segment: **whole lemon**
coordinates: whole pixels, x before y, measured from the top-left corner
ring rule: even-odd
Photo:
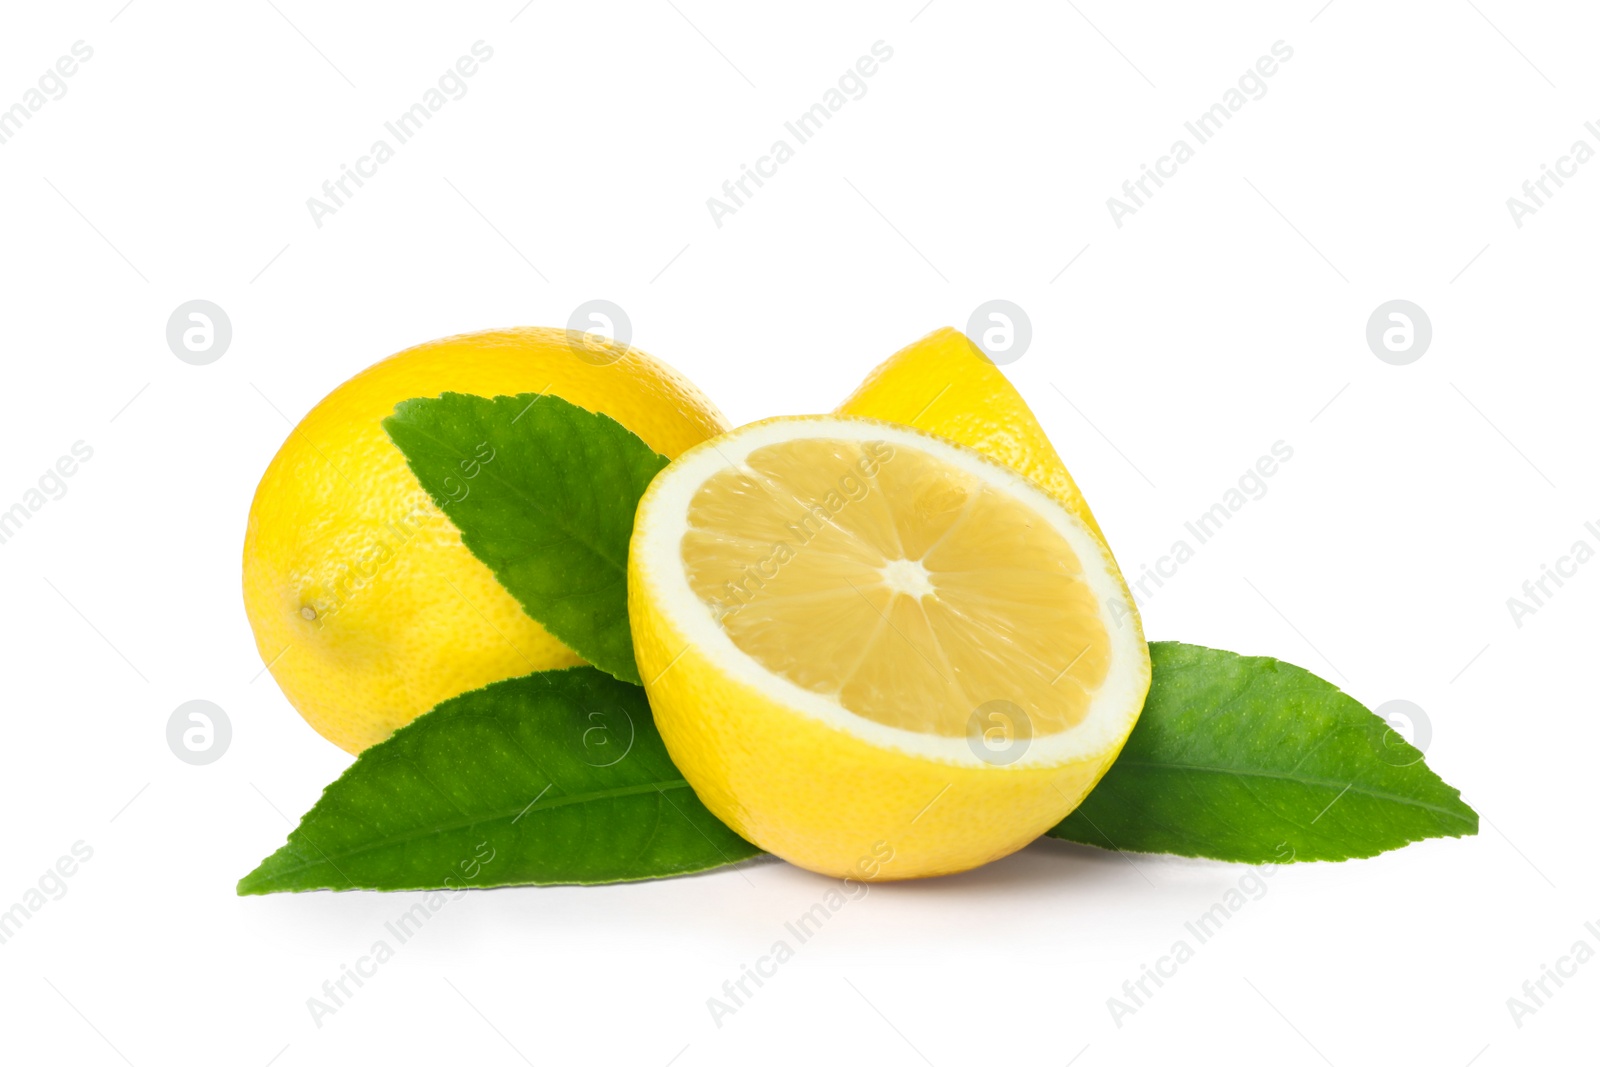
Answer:
[[[579,663],[581,659],[530,618],[462,542],[458,531],[425,492],[380,424],[399,401],[451,391],[477,395],[550,394],[615,419],[669,459],[728,428],[724,417],[698,389],[671,368],[641,351],[593,335],[546,328],[514,328],[445,338],[398,353],[357,374],[318,403],[291,432],[260,480],[251,508],[243,551],[243,594],[259,652],[287,698],[313,728],[348,752],[360,752],[447,698],[505,678]]]

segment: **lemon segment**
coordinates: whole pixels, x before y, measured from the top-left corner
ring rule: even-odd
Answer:
[[[760,422],[689,450],[656,478],[639,506],[630,558],[629,591],[636,654],[657,721],[675,762],[710,810],[753,842],[803,867],[838,876],[906,878],[963,870],[1017,850],[1067,814],[1103,774],[1134,724],[1149,682],[1149,655],[1119,572],[1095,532],[1031,482],[968,449],[903,427],[861,419],[814,417]]]
[[[859,387],[835,410],[837,414],[876,418],[914,427],[974,449],[1027,477],[1084,522],[1097,537],[1104,537],[1084,497],[1026,402],[1000,369],[962,332],[947,327],[938,329],[896,353],[872,371]]]

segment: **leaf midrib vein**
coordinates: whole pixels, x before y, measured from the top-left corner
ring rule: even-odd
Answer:
[[[1245,778],[1262,778],[1294,782],[1299,784],[1339,789],[1348,787],[1349,791],[1374,798],[1420,808],[1464,822],[1471,822],[1469,818],[1461,813],[1413,798],[1364,787],[1354,782],[1305,777],[1288,773],[1228,767],[1122,759],[1116,761],[1114,766],[1216,774]]]
[[[678,779],[665,782],[653,782],[594,792],[562,795],[531,806],[487,813],[480,817],[428,827],[414,832],[387,837],[347,850],[330,852],[323,850],[304,833],[299,836],[319,849],[323,857],[272,873],[274,879],[284,878],[311,868],[328,865],[335,859],[343,859],[380,849],[447,833],[525,813],[529,814],[596,800],[613,799],[688,787],[686,780]]]

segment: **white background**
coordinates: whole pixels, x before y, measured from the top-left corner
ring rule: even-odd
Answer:
[[[0,1054],[9,1062],[289,1065],[346,1062],[1080,1064],[1194,1062],[1505,1064],[1592,1059],[1600,962],[1586,965],[1518,1028],[1505,1003],[1600,920],[1593,842],[1597,561],[1516,627],[1505,602],[1600,520],[1594,473],[1596,161],[1517,228],[1505,202],[1600,119],[1595,13],[1582,5],[1473,2],[1173,5],[932,3],[749,5],[708,0],[348,5],[100,0],[74,5],[7,5],[0,40],[0,108],[12,105],[79,39],[94,55],[0,151],[0,290],[5,331],[0,510],[16,502],[80,439],[95,454],[0,552],[5,712],[0,908],[10,907],[79,839],[94,855],[0,952]],[[239,599],[239,548],[253,486],[294,421],[344,378],[391,352],[441,335],[505,324],[563,325],[578,303],[598,296],[629,311],[635,343],[685,371],[734,421],[831,408],[891,351],[999,296],[1027,309],[1034,341],[1009,370],[1079,480],[1132,579],[1280,439],[1295,458],[1144,607],[1148,634],[1292,659],[1367,702],[1415,700],[1432,722],[1428,762],[1484,815],[1480,837],[1427,842],[1370,861],[1286,868],[1137,1013],[1114,1024],[1106,1003],[1250,869],[1041,843],[989,868],[929,883],[881,886],[843,910],[720,1029],[705,1004],[828,890],[828,881],[775,863],[656,884],[479,892],[455,900],[320,1029],[305,1004],[412,902],[379,893],[235,898],[234,881],[274,848],[349,759],[302,723],[261,668]],[[481,38],[495,56],[347,205],[316,228],[305,204]],[[704,204],[881,39],[894,57],[748,204],[717,228]],[[1105,204],[1280,39],[1294,57],[1141,211],[1115,226]],[[231,349],[208,367],[180,363],[164,341],[171,310],[195,297],[221,304],[234,324]],[[1434,324],[1432,347],[1408,367],[1380,363],[1363,336],[1372,309],[1395,297],[1421,304]],[[219,763],[188,767],[165,744],[167,716],[195,697],[226,708],[235,737]]]

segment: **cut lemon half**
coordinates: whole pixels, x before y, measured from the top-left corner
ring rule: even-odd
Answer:
[[[1129,593],[1108,551],[1083,521],[1025,478],[967,448],[903,426],[858,418],[800,417],[758,422],[689,449],[655,479],[639,504],[629,559],[629,599],[636,656],[656,720],[673,760],[709,810],[752,842],[802,867],[835,876],[874,879],[922,877],[968,869],[1019,849],[1070,812],[1110,766],[1136,721],[1151,679],[1148,652]]]

